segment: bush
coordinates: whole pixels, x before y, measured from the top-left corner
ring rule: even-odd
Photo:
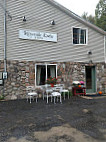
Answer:
[[[2,95],[0,95],[0,100],[3,100],[4,98],[4,96]]]

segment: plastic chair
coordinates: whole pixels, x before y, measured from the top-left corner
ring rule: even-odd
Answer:
[[[61,93],[57,92],[52,92],[52,94],[51,94],[53,98],[54,96],[54,104],[56,104],[55,100],[57,96],[57,103],[58,101],[58,97],[60,97],[60,102],[62,105]]]
[[[48,98],[51,97],[51,101],[52,101],[52,97],[51,93],[53,92],[53,88],[49,86],[51,85],[47,84],[46,83],[43,87],[42,85],[43,95],[43,101],[46,96],[47,102],[48,105]]]
[[[27,97],[27,102],[29,98],[30,102],[31,103],[32,98],[34,101],[34,98],[36,98],[36,102],[37,104],[38,95],[36,91],[35,92],[35,87],[33,86],[28,86],[26,87]]]
[[[64,101],[65,100],[65,96],[67,92],[68,94],[68,100],[69,98],[69,90],[64,87],[64,84],[60,84],[59,87],[60,85],[60,93],[63,93],[64,97]]]
[[[47,105],[48,103],[48,98],[51,97],[51,103],[52,101],[52,97],[51,93],[53,92],[53,88],[51,87],[49,87],[51,86],[46,84],[46,91],[45,89],[47,100]]]

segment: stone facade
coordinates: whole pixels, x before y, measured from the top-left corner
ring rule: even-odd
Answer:
[[[6,80],[4,80],[4,85],[2,86],[0,86],[0,94],[4,94],[5,95],[7,99],[18,98],[24,98],[26,94],[26,86],[30,85],[34,85],[35,83],[35,66],[36,62],[38,65],[38,62],[28,61],[30,62],[24,61],[7,61],[7,65],[8,79]],[[62,83],[65,83],[66,86],[72,86],[72,81],[75,80],[81,80],[85,81],[85,66],[96,66],[96,75],[97,91],[101,90],[102,91],[105,93],[106,93],[106,64],[102,63],[90,64],[80,63],[65,62],[61,63],[56,63],[58,68],[57,73],[58,77],[58,81]],[[0,61],[0,72],[3,72],[4,68],[3,61]]]
[[[106,93],[106,64],[102,64],[101,63],[97,64],[97,70],[96,68],[97,78],[97,91],[101,90],[102,91],[105,93]]]

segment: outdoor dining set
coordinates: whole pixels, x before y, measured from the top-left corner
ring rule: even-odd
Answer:
[[[49,98],[51,98],[51,103],[53,100],[55,105],[56,101],[58,102],[59,99],[60,103],[62,103],[62,93],[65,101],[66,96],[66,94],[69,100],[69,89],[66,89],[64,85],[65,84],[57,84],[53,86],[55,87],[51,87],[51,85],[49,84],[45,84],[44,86],[43,84],[41,88],[40,86],[41,94],[44,101],[46,97],[46,101],[47,105],[49,102]],[[37,91],[39,89],[34,86],[27,86],[26,89],[26,94],[27,100],[28,102],[28,99],[31,104],[32,100],[36,99],[36,103],[38,102],[39,94]]]

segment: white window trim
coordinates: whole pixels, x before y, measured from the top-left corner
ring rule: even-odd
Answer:
[[[72,44],[75,46],[82,45],[85,46],[83,45],[88,45],[88,28],[85,28],[72,26]],[[84,30],[86,30],[86,44],[74,44],[73,41],[73,28],[78,28]]]
[[[44,66],[45,65],[46,67],[46,81],[47,79],[47,66],[50,65],[55,65],[56,67],[56,79],[57,77],[57,64],[40,64],[35,64],[35,86],[38,87],[43,86],[41,85],[37,86],[36,81],[36,77],[37,65],[41,65]]]

